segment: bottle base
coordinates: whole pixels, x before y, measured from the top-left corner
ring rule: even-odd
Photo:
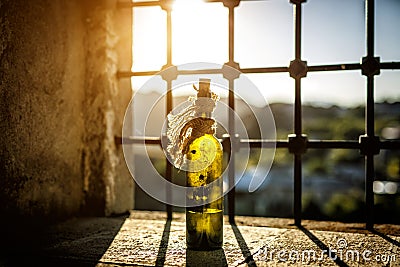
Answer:
[[[217,209],[203,208],[201,212],[187,209],[186,218],[186,245],[189,250],[195,250],[204,251],[217,250],[222,248],[223,240],[223,218],[222,209]]]
[[[222,249],[222,245],[218,247],[208,247],[210,246],[204,247],[191,247],[187,246],[187,250],[198,251],[213,251]]]

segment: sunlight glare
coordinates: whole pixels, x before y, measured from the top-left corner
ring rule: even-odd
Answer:
[[[228,16],[227,9],[220,3],[206,3],[200,0],[186,1],[188,0],[177,0],[174,4],[172,14],[172,23],[173,27],[172,34],[172,56],[173,64],[178,65],[193,62],[208,62],[222,64],[227,62],[228,50],[228,36],[227,32],[228,26]]]
[[[143,7],[134,9],[133,18],[133,61],[132,70],[135,71],[160,70],[162,66],[166,64],[166,39],[167,35],[166,30],[166,14],[158,7]]]

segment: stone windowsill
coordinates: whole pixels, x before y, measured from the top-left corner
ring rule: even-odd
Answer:
[[[11,256],[0,259],[0,265],[18,265],[18,263],[38,263],[43,265],[66,266],[176,266],[262,266],[279,264],[292,265],[355,266],[359,265],[378,266],[400,266],[400,225],[377,225],[374,231],[364,230],[364,224],[348,224],[333,222],[304,221],[301,228],[294,226],[292,219],[262,218],[236,216],[236,225],[231,225],[225,217],[223,249],[209,252],[185,250],[185,214],[175,213],[173,221],[167,221],[165,212],[132,211],[129,216],[109,218],[84,218],[74,219],[54,226],[37,240],[38,246],[33,240],[31,246],[25,245],[25,249],[29,252],[26,257]],[[391,256],[392,262],[377,262],[377,255]],[[333,260],[321,251],[330,249],[338,259]],[[290,250],[294,259],[298,253],[298,260],[281,261],[289,258]],[[309,252],[315,252],[315,259]],[[357,252],[360,258],[356,259]]]

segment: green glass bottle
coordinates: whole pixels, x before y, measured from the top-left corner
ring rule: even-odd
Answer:
[[[222,146],[215,136],[215,121],[210,118],[210,113],[205,112],[198,118],[191,121],[192,133],[195,137],[187,146],[184,150],[186,157],[190,162],[188,171],[186,172],[187,182],[187,186],[195,187],[193,195],[187,196],[191,201],[202,203],[208,199],[214,200],[207,204],[186,208],[186,234],[187,248],[194,250],[212,250],[221,248],[223,241],[223,200],[222,196],[223,184],[221,176],[222,172],[223,153]],[[200,97],[211,97],[210,86],[210,80],[201,78],[197,96]]]

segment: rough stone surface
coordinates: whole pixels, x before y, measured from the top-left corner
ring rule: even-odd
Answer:
[[[120,135],[124,109],[130,99],[130,89],[120,92],[116,75],[117,68],[121,61],[130,62],[132,58],[118,55],[116,46],[131,50],[130,42],[125,45],[120,44],[115,25],[120,17],[114,0],[89,1],[69,0],[1,0],[0,5],[0,71],[1,75],[0,90],[0,212],[4,215],[3,220],[21,216],[28,219],[57,220],[79,214],[104,215],[125,212],[133,207],[133,182],[126,170],[120,147],[115,144],[113,136]]]
[[[0,142],[1,180],[0,180],[2,211],[17,213],[28,216],[67,216],[79,210],[83,199],[83,185],[81,165],[82,150],[84,146],[82,142],[84,120],[82,114],[82,101],[84,97],[84,78],[85,70],[82,61],[85,53],[83,42],[84,31],[82,19],[82,10],[76,1],[1,1],[1,56],[0,71],[1,75],[0,104],[0,125],[1,129]]]
[[[116,77],[118,61],[132,61],[124,55],[118,55],[117,48],[119,37],[116,33],[115,26],[118,16],[116,8],[116,1],[102,0],[104,1],[89,1],[87,8],[85,45],[88,49],[86,56],[86,72],[84,108],[85,130],[84,139],[85,147],[83,152],[84,158],[83,163],[84,167],[84,189],[86,197],[85,214],[106,215],[123,212],[133,207],[133,181],[128,173],[122,169],[125,164],[120,147],[116,146],[114,136],[121,136],[124,111],[130,99],[130,92],[120,90]],[[125,50],[130,51],[131,47],[124,46]],[[120,201],[121,197],[125,197],[124,202]],[[129,14],[124,14],[129,17]]]
[[[172,221],[167,221],[165,213],[132,211],[129,217],[75,219],[55,226],[35,240],[35,249],[25,246],[29,263],[36,263],[41,265],[74,266],[209,266],[290,266],[400,266],[400,225],[377,225],[374,231],[362,230],[363,224],[346,224],[330,222],[305,221],[303,228],[293,227],[291,219],[279,219],[244,217],[237,217],[237,225],[230,225],[225,217],[223,249],[214,251],[190,251],[185,248],[185,214],[175,213]],[[11,257],[16,265],[26,263],[26,259],[16,259]],[[8,267],[10,257],[3,257],[2,262]],[[384,262],[376,260],[377,255],[386,257]],[[329,258],[329,250],[334,253]]]

